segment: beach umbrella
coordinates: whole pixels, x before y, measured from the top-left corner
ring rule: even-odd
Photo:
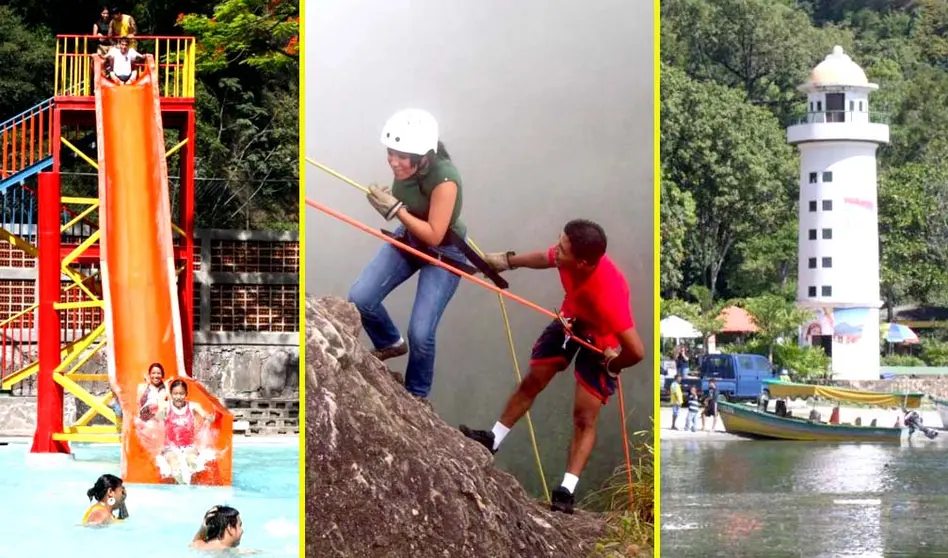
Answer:
[[[660,321],[660,335],[664,338],[673,338],[677,339],[684,338],[699,338],[703,336],[691,323],[677,316],[670,316]]]
[[[894,343],[903,343],[910,344],[919,342],[918,336],[908,327],[901,324],[891,323],[888,326],[885,338],[887,342]]]

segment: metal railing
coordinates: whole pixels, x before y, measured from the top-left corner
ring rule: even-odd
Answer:
[[[152,54],[157,64],[155,78],[161,97],[182,98],[194,98],[196,46],[194,37],[150,36],[136,36],[130,39],[136,43],[135,49],[140,55]],[[93,94],[92,90],[94,62],[100,38],[92,35],[57,35],[54,89],[56,96],[89,96]]]
[[[52,152],[51,144],[53,123],[52,111],[53,99],[47,99],[0,124],[0,180],[6,179],[51,156]]]
[[[889,114],[882,112],[869,111],[827,110],[822,111],[813,111],[794,115],[791,119],[790,125],[796,125],[822,123],[866,123],[889,124]]]

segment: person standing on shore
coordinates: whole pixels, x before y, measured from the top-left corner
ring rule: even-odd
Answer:
[[[696,431],[696,423],[697,417],[701,409],[701,404],[699,394],[696,386],[691,386],[687,402],[688,412],[686,419],[686,423],[685,430]]]
[[[670,400],[672,408],[672,421],[671,430],[677,430],[676,422],[678,417],[679,411],[683,402],[683,396],[681,386],[682,375],[677,372],[670,387]]]
[[[701,418],[702,426],[702,430],[707,429],[705,424],[706,418],[710,417],[712,421],[711,428],[712,433],[716,428],[718,391],[715,383],[712,379],[709,383],[708,393],[705,400],[705,408]]]

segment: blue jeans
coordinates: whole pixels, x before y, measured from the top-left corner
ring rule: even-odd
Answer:
[[[348,298],[359,310],[363,327],[376,349],[383,350],[397,343],[402,336],[382,303],[388,294],[416,273],[420,271],[416,294],[408,328],[409,359],[405,375],[405,387],[410,393],[422,397],[428,397],[433,380],[435,359],[436,332],[440,320],[448,304],[457,290],[461,279],[458,275],[418,259],[387,242],[369,263],[351,287]],[[436,252],[462,262],[468,262],[459,248],[452,246],[434,248]],[[405,231],[403,225],[394,232],[399,236]],[[421,246],[414,240],[414,247]]]
[[[698,411],[689,410],[686,418],[686,422],[685,429],[694,432],[696,429],[696,420],[698,416]]]

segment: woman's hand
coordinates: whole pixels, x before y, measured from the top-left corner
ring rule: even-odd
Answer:
[[[369,187],[368,201],[379,212],[382,217],[389,221],[394,218],[398,211],[404,205],[395,196],[391,194],[391,189],[388,187],[381,188],[374,185]]]

